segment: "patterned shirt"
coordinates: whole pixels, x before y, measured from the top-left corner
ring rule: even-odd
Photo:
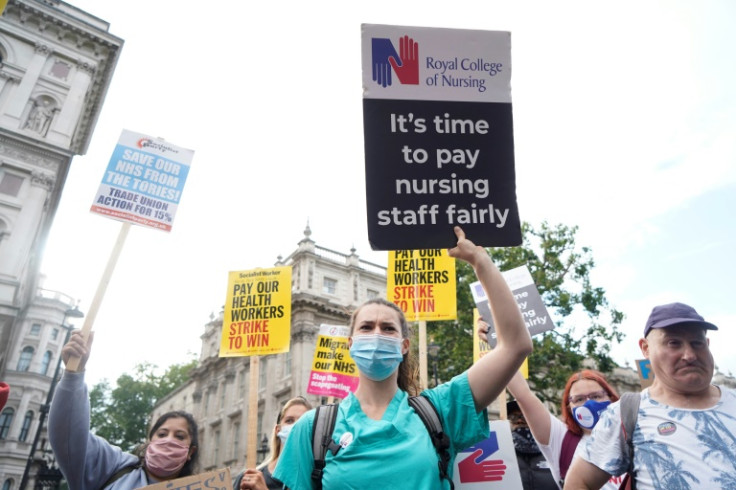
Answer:
[[[708,409],[690,409],[676,408],[657,402],[651,398],[648,389],[643,391],[636,426],[633,433],[634,453],[634,468],[638,490],[665,489],[671,490],[695,488],[722,489],[736,489],[736,392],[719,386],[721,393],[720,401]],[[629,463],[629,457],[620,422],[620,402],[611,405],[603,414],[580,454],[584,459],[610,474],[620,474],[625,472]]]

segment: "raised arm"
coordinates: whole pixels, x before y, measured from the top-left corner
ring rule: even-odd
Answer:
[[[54,394],[49,414],[49,441],[54,452],[56,461],[69,484],[69,488],[82,490],[99,489],[106,480],[120,468],[133,464],[139,459],[131,454],[123,453],[121,449],[90,433],[90,408],[87,388],[84,381],[84,367],[89,356],[92,334],[86,344],[79,332],[74,332],[69,341],[62,349],[62,359],[66,363],[71,356],[81,358],[77,371],[65,371]]]
[[[611,475],[577,455],[573,460],[565,479],[564,486],[564,490],[577,490],[600,489],[611,477]]]
[[[472,266],[488,297],[497,335],[497,345],[493,350],[484,356],[468,370],[468,379],[477,409],[481,410],[485,408],[499,395],[532,350],[532,343],[518,306],[508,285],[484,248],[477,246],[465,237],[463,230],[459,227],[455,227],[455,233],[458,239],[457,246],[448,251],[450,256],[466,261]]]
[[[550,419],[550,413],[546,406],[542,403],[532,391],[520,371],[517,371],[513,376],[507,387],[516,400],[533,435],[536,441],[543,445],[547,445],[549,442],[551,426]],[[478,322],[478,333],[480,338],[487,342],[488,325],[482,318]]]
[[[550,412],[537,396],[532,392],[527,382],[518,370],[512,378],[507,387],[516,400],[535,439],[540,445],[545,445],[549,444],[551,426],[550,417]]]

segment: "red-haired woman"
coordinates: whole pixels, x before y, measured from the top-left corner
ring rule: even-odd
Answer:
[[[579,442],[584,438],[588,437],[599,418],[599,414],[611,403],[617,401],[619,397],[615,389],[609,384],[604,375],[596,371],[586,369],[571,375],[567,380],[561,401],[562,420],[553,415],[532,391],[520,372],[516,373],[507,387],[516,400],[525,418],[533,436],[549,465],[552,474],[561,489]],[[614,477],[602,488],[608,490],[618,489],[623,477]],[[479,332],[484,339],[488,325],[479,321]]]

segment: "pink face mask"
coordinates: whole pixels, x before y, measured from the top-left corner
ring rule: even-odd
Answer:
[[[189,446],[186,446],[172,439],[158,439],[150,442],[146,450],[145,459],[146,468],[154,475],[160,477],[167,477],[176,474],[186,463],[189,451]]]

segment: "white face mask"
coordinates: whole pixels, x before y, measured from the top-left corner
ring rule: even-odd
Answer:
[[[280,430],[277,434],[277,438],[278,436],[282,443],[282,444],[286,442],[288,436],[293,426],[293,424],[282,424]]]

